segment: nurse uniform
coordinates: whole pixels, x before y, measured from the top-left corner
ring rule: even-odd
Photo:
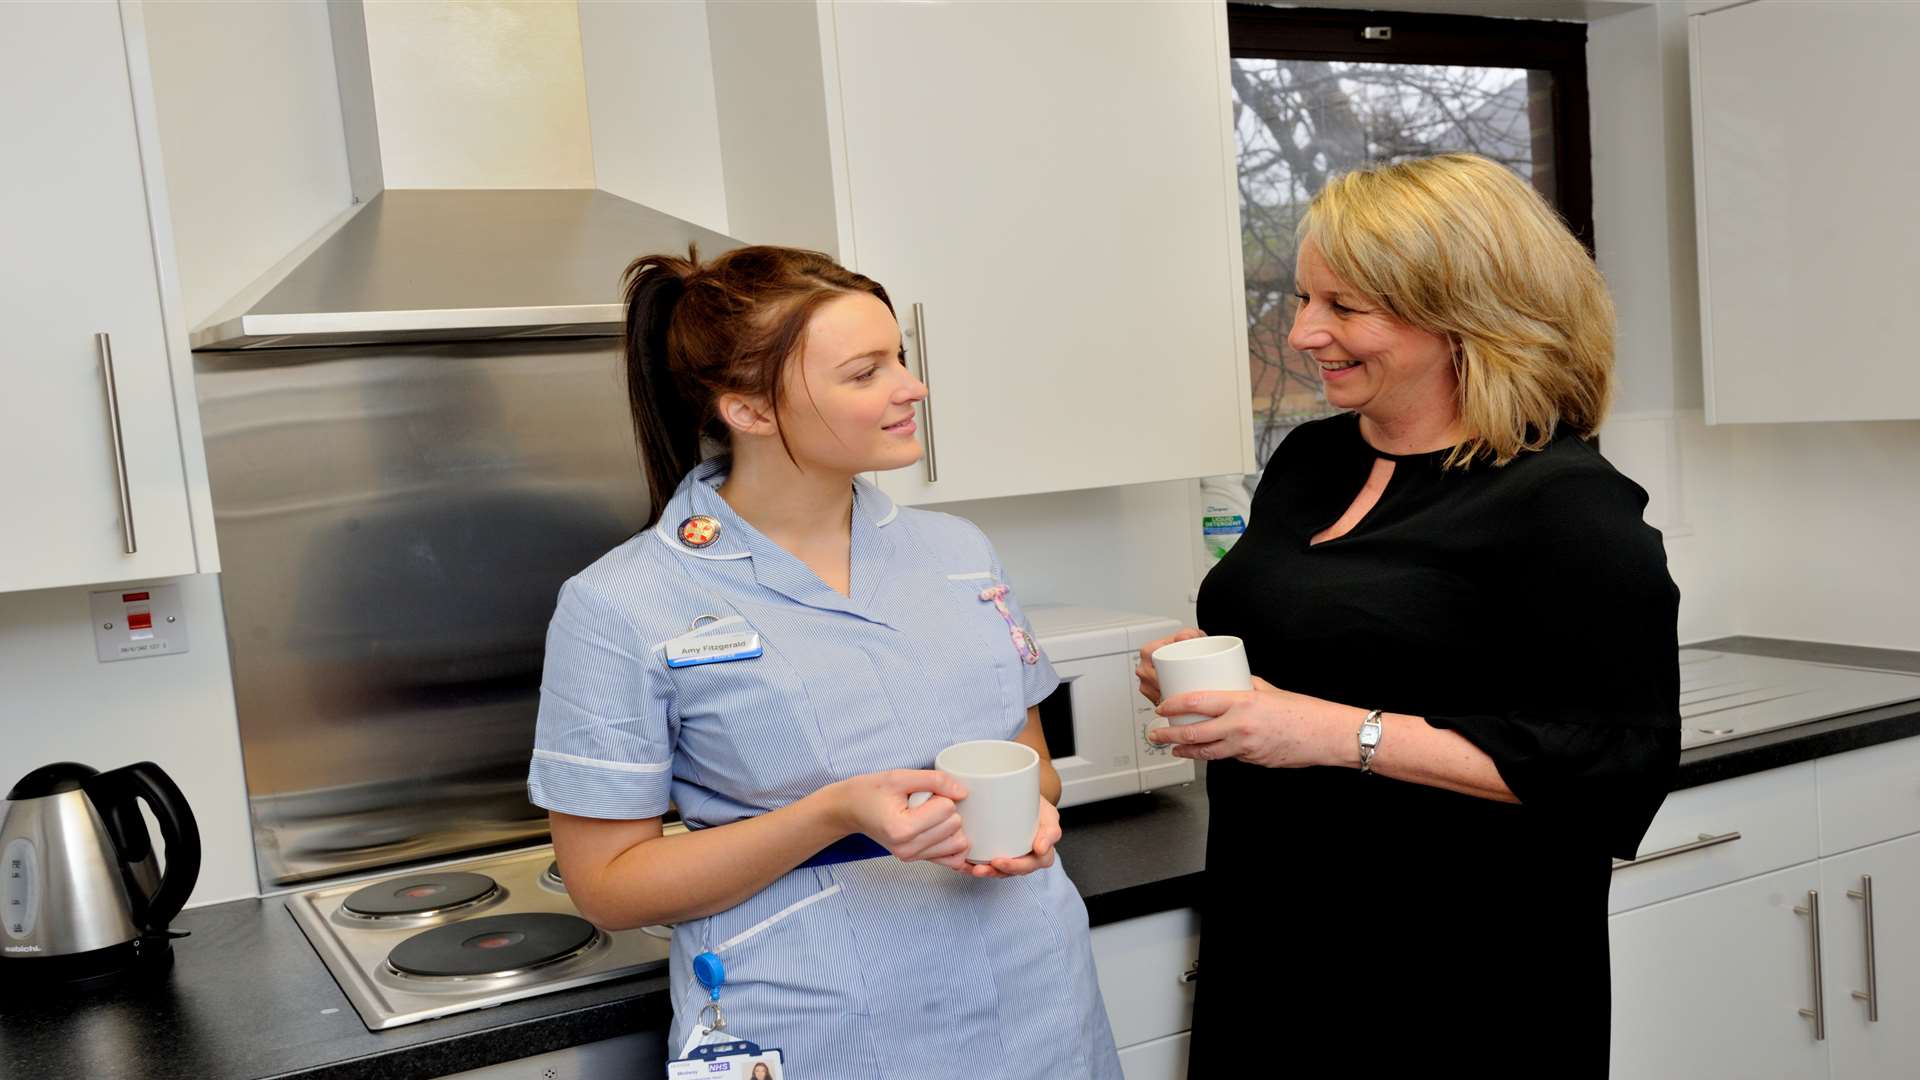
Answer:
[[[949,515],[897,507],[871,483],[855,481],[847,597],[735,514],[717,492],[729,464],[723,456],[700,464],[681,484],[654,527],[634,537],[565,583],[550,627],[529,789],[531,801],[550,810],[599,819],[652,819],[675,805],[690,830],[722,825],[783,807],[841,778],[895,768],[928,769],[939,750],[966,739],[1012,739],[1059,681],[1047,660],[1012,631],[1032,632],[1009,594],[992,546],[974,525]],[[1023,877],[976,880],[935,864],[882,857],[799,867],[732,909],[676,926],[669,970],[674,1011],[670,1051],[684,1046],[708,997],[691,970],[694,955],[712,950],[727,968],[722,1001],[730,1034],[785,1051],[787,1077],[826,1080],[1118,1080],[1122,1074],[1094,973],[1085,906],[1059,863]],[[674,640],[757,632],[761,655],[671,668],[666,657]]]

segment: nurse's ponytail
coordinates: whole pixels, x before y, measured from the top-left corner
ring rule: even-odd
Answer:
[[[696,271],[697,252],[690,248],[687,259],[662,254],[643,257],[630,264],[623,277],[626,312],[624,349],[630,407],[637,445],[648,479],[649,505],[646,527],[650,527],[683,478],[700,460],[701,413],[675,377],[670,359],[669,335],[675,311],[685,293],[687,279]]]
[[[629,265],[623,278],[626,313],[624,351],[630,409],[648,483],[650,506],[644,527],[652,527],[676,489],[703,457],[702,439],[719,449],[729,446],[730,433],[714,405],[723,393],[761,397],[778,414],[786,362],[798,353],[813,311],[839,295],[865,292],[893,308],[884,288],[870,279],[841,267],[825,254],[791,248],[752,246],[732,250],[703,266],[691,247],[686,258],[663,254],[642,256]]]

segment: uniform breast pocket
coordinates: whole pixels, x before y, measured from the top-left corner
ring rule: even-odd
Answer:
[[[978,699],[989,685],[995,693],[993,730],[974,737],[1007,737],[996,729],[1022,712],[1021,691],[1023,668],[1039,661],[1039,647],[1026,628],[1005,584],[986,571],[947,574],[941,610],[946,623],[945,634],[961,637],[965,650],[955,650],[950,664],[972,657],[975,668],[954,672],[967,695]]]
[[[806,660],[774,638],[762,635],[759,654],[671,668],[679,719],[678,754],[694,770],[689,779],[748,806],[777,807],[812,791],[832,779],[830,764],[832,755],[816,721],[813,704],[796,666]]]

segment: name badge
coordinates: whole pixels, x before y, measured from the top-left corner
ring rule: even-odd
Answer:
[[[670,1080],[785,1080],[783,1051],[776,1049],[763,1050],[751,1042],[738,1041],[697,1047],[686,1056],[667,1063],[667,1075]]]
[[[664,649],[666,662],[669,668],[677,668],[757,658],[764,654],[759,634],[753,630],[728,633],[683,637],[668,642]]]

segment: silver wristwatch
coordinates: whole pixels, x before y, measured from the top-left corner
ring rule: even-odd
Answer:
[[[1359,767],[1362,774],[1372,775],[1372,762],[1382,735],[1382,710],[1375,709],[1367,713],[1358,729]]]

